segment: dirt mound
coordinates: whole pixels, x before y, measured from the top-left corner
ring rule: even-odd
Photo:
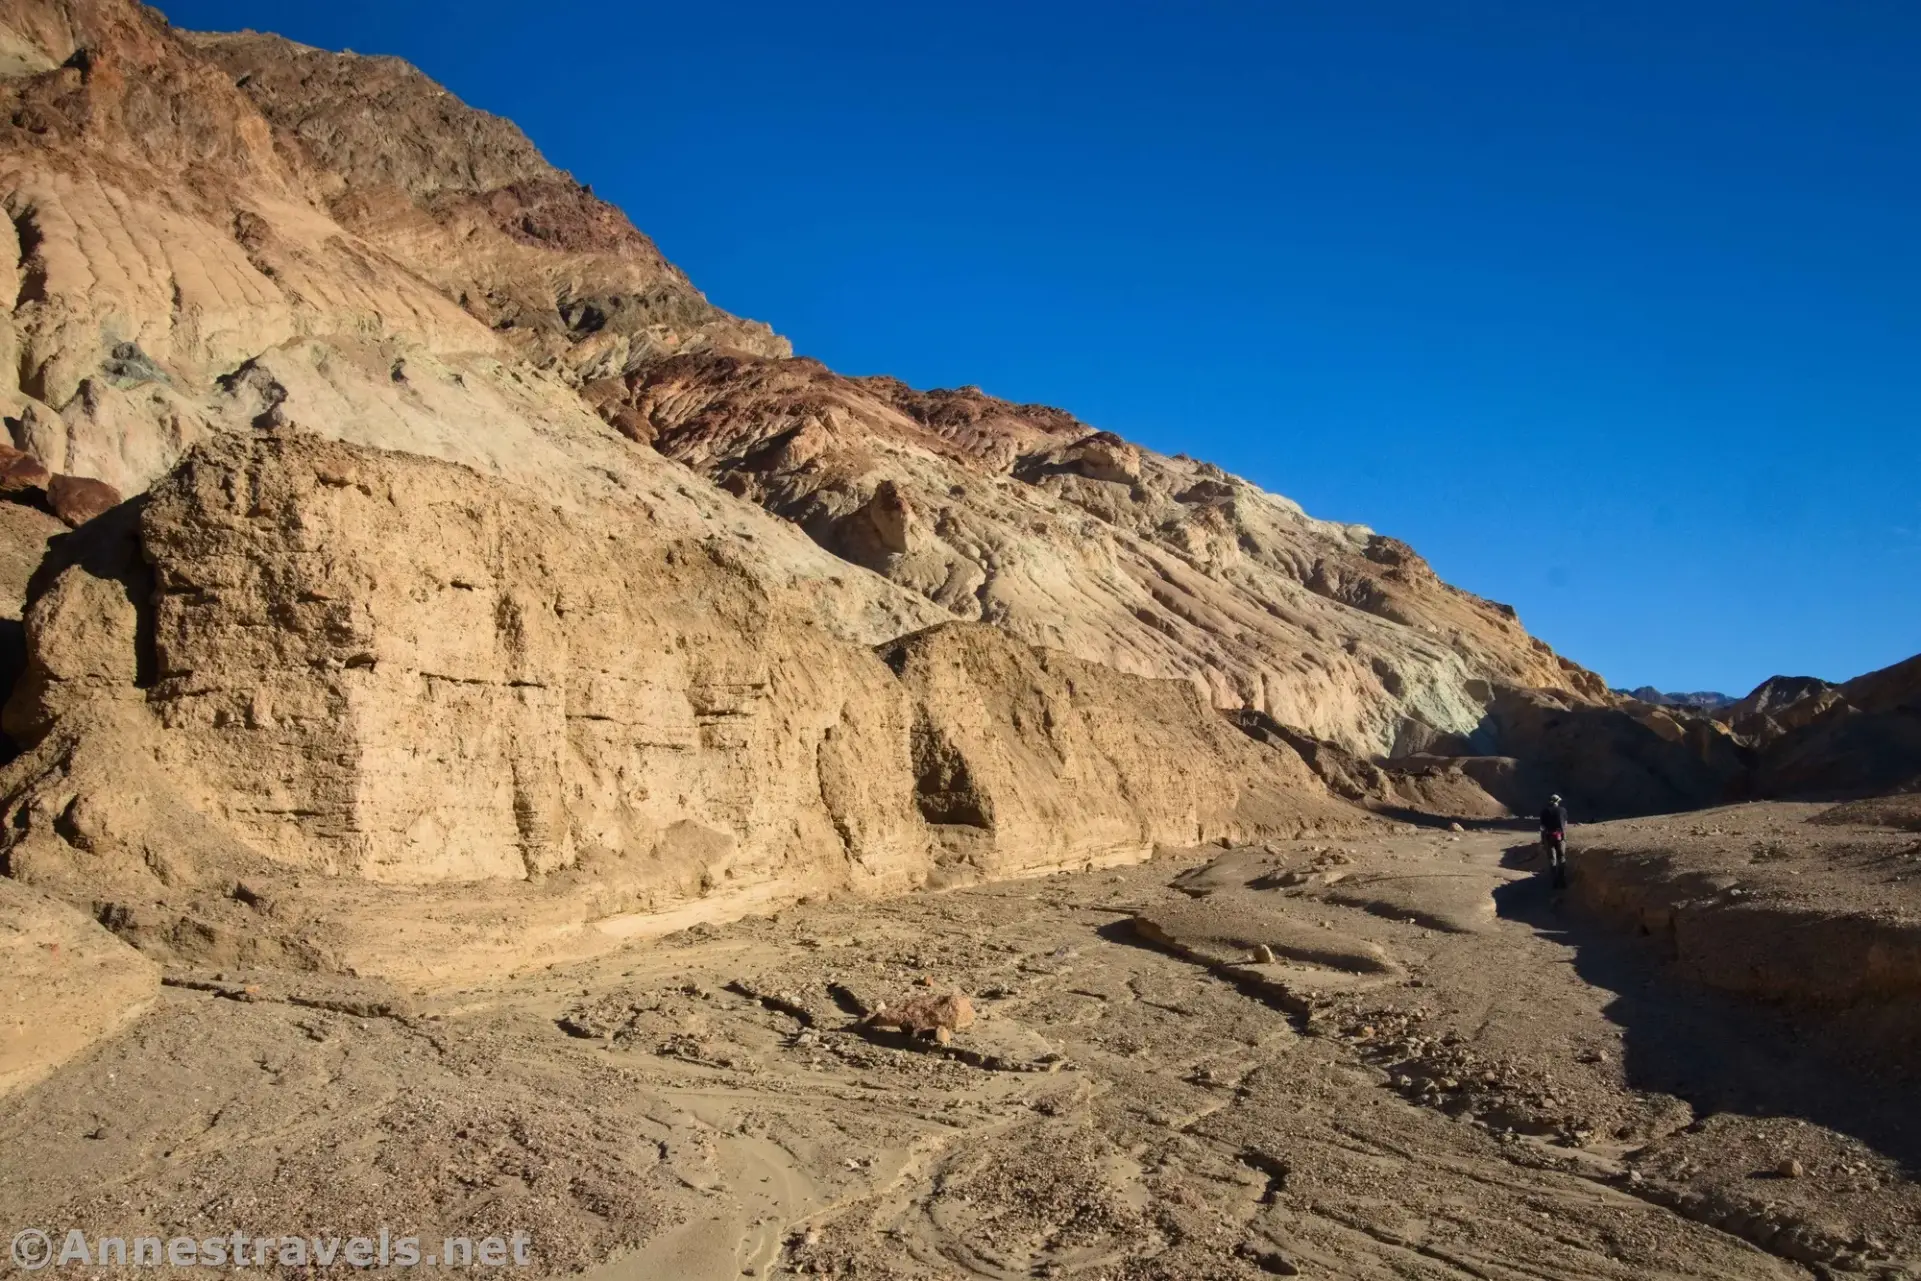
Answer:
[[[159,991],[160,968],[69,905],[0,876],[0,994],[0,1096],[31,1085],[91,1045],[122,1029],[152,1005]]]
[[[1921,833],[1921,793],[1907,793],[1848,802],[1825,810],[1808,818],[1809,823],[1839,826],[1882,827]]]

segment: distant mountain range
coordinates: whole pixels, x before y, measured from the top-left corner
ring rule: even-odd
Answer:
[[[1613,689],[1613,693],[1658,706],[1682,706],[1713,710],[1730,705],[1738,701],[1740,696],[1711,691],[1676,693],[1663,692],[1651,686],[1644,686],[1631,690]]]

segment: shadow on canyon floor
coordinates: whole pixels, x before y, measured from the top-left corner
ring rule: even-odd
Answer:
[[[1615,995],[1603,1012],[1623,1033],[1624,1071],[1631,1089],[1676,1096],[1692,1108],[1697,1129],[1716,1113],[1798,1118],[1851,1136],[1914,1172],[1921,1169],[1921,1099],[1912,1086],[1869,1057],[1850,1058],[1847,1038],[1834,1036],[1819,1018],[1728,996],[1669,973],[1655,940],[1630,937],[1582,917],[1541,875],[1501,887],[1495,894],[1499,916],[1532,927],[1541,937],[1573,949],[1575,974],[1585,982]],[[1503,864],[1521,867],[1537,865],[1538,851],[1530,846],[1509,848]]]

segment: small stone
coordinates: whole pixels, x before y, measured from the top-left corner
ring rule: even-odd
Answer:
[[[1799,1178],[1805,1176],[1806,1170],[1802,1163],[1798,1159],[1788,1158],[1782,1161],[1776,1169],[1779,1176],[1785,1178]]]
[[[53,475],[41,460],[31,453],[0,445],[0,492],[12,493],[34,488],[46,488]]]
[[[1274,964],[1276,959],[1271,947],[1265,944],[1259,944],[1252,949],[1250,955],[1250,964]]]
[[[975,1014],[970,1001],[964,994],[954,991],[942,996],[918,996],[891,1007],[878,1002],[864,1021],[865,1025],[893,1029],[913,1036],[932,1037],[938,1028],[953,1031],[965,1030],[975,1022]]]
[[[96,479],[56,474],[46,486],[48,503],[55,515],[70,527],[77,527],[119,505],[123,498],[115,487]]]

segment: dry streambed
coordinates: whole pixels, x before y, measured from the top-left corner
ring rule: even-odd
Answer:
[[[1545,1160],[1751,1242],[1779,1258],[1820,1270],[1915,1275],[1912,1186],[1902,1176],[1915,1111],[1898,1082],[1883,1087],[1873,1078],[1899,1060],[1869,1058],[1844,1065],[1798,1052],[1806,1028],[1668,984],[1700,979],[1699,966],[1672,966],[1660,950],[1626,947],[1569,919],[1558,896],[1521,874],[1438,872],[1407,846],[1371,852],[1403,869],[1387,876],[1362,869],[1287,869],[1288,855],[1243,853],[1219,859],[1176,882],[1203,901],[1143,911],[1133,922],[1141,936],[1301,1015],[1303,1031],[1338,1039],[1383,1073],[1384,1084],[1409,1101],[1493,1133],[1521,1161]],[[1403,983],[1382,981],[1404,966],[1378,946],[1333,936],[1317,957],[1299,945],[1301,928],[1327,902],[1345,902],[1414,925],[1453,919],[1457,931],[1486,934],[1469,953],[1453,942],[1425,947]],[[1858,984],[1836,979],[1819,1017],[1887,1024],[1885,1013],[1860,1007]],[[1495,897],[1522,923],[1607,955],[1596,961],[1555,954],[1543,939],[1493,924]],[[1673,1079],[1676,1061],[1691,1061],[1711,1078],[1693,1083],[1702,1108],[1645,1086],[1649,1078]],[[1526,863],[1527,847],[1468,836],[1462,858],[1470,864]],[[1498,886],[1482,914],[1460,889],[1486,876]],[[1589,895],[1611,856],[1592,852],[1586,862]],[[1769,1081],[1768,1097],[1740,1097],[1743,1075]],[[1399,892],[1388,905],[1366,888],[1384,881]],[[1853,1133],[1809,1125],[1802,1116],[1818,1116]],[[1563,965],[1576,968],[1576,983],[1554,982]],[[1883,1228],[1898,1224],[1908,1229],[1898,1245]],[[1779,910],[1765,922],[1805,922]]]
[[[690,930],[626,953],[486,987],[433,994],[271,972],[176,973],[135,1027],[0,1107],[0,1141],[21,1158],[0,1171],[0,1217],[208,1231],[241,1225],[407,1224],[425,1233],[525,1228],[547,1272],[589,1268],[597,1278],[822,1275],[857,1277],[1793,1277],[1819,1271],[1918,1276],[1915,1190],[1876,1133],[1893,1112],[1822,1110],[1816,1096],[1874,1096],[1720,998],[1668,980],[1655,949],[1563,919],[1497,837],[1473,833],[1195,853],[1120,871],[1078,873],[888,901],[809,904],[775,918]],[[875,1016],[961,991],[975,1018],[948,1030],[893,1026]],[[1662,1063],[1702,1058],[1674,1029],[1698,1029],[1729,1051],[1705,1083],[1665,1079]],[[1718,1087],[1758,1081],[1754,1098]]]

